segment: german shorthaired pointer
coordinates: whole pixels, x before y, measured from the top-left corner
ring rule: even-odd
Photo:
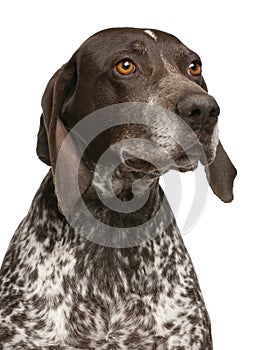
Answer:
[[[200,58],[173,36],[157,30],[123,28],[104,30],[89,38],[49,81],[42,100],[43,111],[38,138],[37,152],[40,159],[51,167],[35,197],[28,214],[18,228],[12,240],[1,269],[0,300],[0,349],[60,349],[119,350],[127,349],[212,350],[210,323],[193,266],[167,203],[163,207],[162,215],[137,244],[119,245],[101,244],[96,241],[98,236],[105,236],[100,224],[126,234],[128,228],[141,228],[156,215],[165,198],[158,183],[159,175],[175,167],[167,164],[167,157],[160,154],[159,149],[173,159],[176,169],[183,171],[193,170],[201,162],[205,167],[208,181],[215,194],[226,203],[233,199],[232,189],[236,171],[218,139],[217,124],[219,108],[214,98],[209,95],[202,75]],[[151,112],[152,123],[129,122],[109,127],[100,132],[85,149],[80,158],[77,151],[80,143],[78,133],[73,133],[65,148],[64,143],[79,122],[106,107],[123,105],[127,114],[127,103],[144,105],[143,114],[152,106],[157,106],[157,115]],[[129,139],[139,139],[139,145],[112,150],[120,160],[112,176],[112,192],[104,188],[108,165],[95,176],[96,163],[110,146]],[[123,203],[129,203],[134,196],[140,198],[149,191],[143,206],[133,212],[117,211],[102,202],[98,189],[103,187],[102,197],[114,196]],[[81,201],[94,217],[93,224],[86,223],[86,230],[94,233],[82,231],[82,217],[76,204]],[[63,184],[55,177],[59,155],[65,165]],[[80,198],[72,191],[76,170],[77,174]],[[181,121],[197,136],[197,142],[192,142]],[[177,141],[182,140],[191,151],[188,157]],[[141,140],[146,140],[147,152],[141,144]],[[170,116],[164,116],[162,110],[168,112]],[[170,217],[169,225],[163,224]],[[152,145],[158,145],[157,151]]]

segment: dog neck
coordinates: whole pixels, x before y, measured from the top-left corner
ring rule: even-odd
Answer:
[[[159,208],[164,195],[158,183],[159,178],[153,178],[149,175],[141,174],[126,170],[123,166],[119,166],[113,173],[108,173],[108,169],[102,169],[93,172],[93,179],[91,183],[76,205],[75,212],[80,212],[79,206],[81,200],[85,205],[86,209],[90,211],[95,218],[106,224],[116,227],[134,227],[142,224],[153,217]]]
[[[60,231],[62,235],[66,227],[71,228],[72,226],[70,240],[81,235],[90,241],[98,244],[102,246],[113,247],[121,247],[136,246],[161,234],[175,220],[172,212],[161,188],[158,183],[158,179],[150,185],[147,198],[145,190],[141,195],[134,196],[139,200],[140,208],[130,212],[123,212],[109,208],[106,204],[103,203],[101,198],[96,197],[92,198],[90,194],[95,191],[92,187],[78,200],[71,215],[65,215],[60,209],[54,185],[52,172],[50,171],[41,185],[32,203],[31,214],[32,218],[45,226],[45,231],[54,232],[53,228],[49,229],[50,221],[46,218],[56,218],[57,226],[64,227],[64,230],[57,230],[55,240],[60,239]],[[130,190],[124,190],[124,196],[128,198]]]
[[[82,226],[82,219],[86,214],[86,210],[98,221],[114,227],[133,227],[141,225],[154,217],[161,205],[163,200],[166,204],[167,208],[166,212],[171,216],[171,211],[163,192],[158,182],[158,178],[154,179],[146,178],[145,181],[140,181],[133,186],[131,181],[128,176],[126,181],[124,178],[120,183],[121,186],[116,188],[114,197],[106,196],[106,192],[99,194],[98,183],[92,182],[85,193],[79,199],[75,205],[73,211],[70,217],[76,221],[80,220],[80,226]],[[53,176],[50,170],[42,183],[33,201],[34,202],[39,201],[38,205],[43,207],[42,211],[49,210],[52,214],[65,221],[65,216],[60,209],[53,181]],[[125,203],[126,210],[119,211],[119,207],[115,211],[115,203],[116,199],[120,203]],[[136,201],[136,207],[133,205]]]

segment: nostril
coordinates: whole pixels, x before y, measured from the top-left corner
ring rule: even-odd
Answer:
[[[181,114],[181,113],[178,107],[179,107],[178,104],[175,108],[175,112],[179,117]]]
[[[200,109],[196,108],[198,109],[195,109],[191,111],[189,116],[192,117],[197,117],[201,115],[201,113]]]
[[[215,118],[219,116],[220,112],[220,109],[218,105],[216,106],[212,109],[210,113],[210,117],[215,117]]]

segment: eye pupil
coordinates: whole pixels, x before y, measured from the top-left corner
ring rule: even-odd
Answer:
[[[136,68],[135,64],[131,61],[127,59],[125,59],[121,61],[116,65],[116,69],[119,74],[124,75],[129,75],[135,72]]]
[[[124,61],[123,64],[123,68],[126,70],[130,68],[131,63],[128,61]]]
[[[201,64],[198,62],[192,62],[189,66],[189,73],[193,76],[197,76],[201,74]]]

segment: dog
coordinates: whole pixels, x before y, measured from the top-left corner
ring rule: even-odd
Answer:
[[[209,318],[192,263],[163,192],[158,183],[160,175],[173,168],[182,172],[195,170],[199,162],[204,166],[209,184],[216,195],[226,203],[233,199],[232,189],[236,170],[219,140],[217,124],[219,113],[219,106],[213,97],[209,95],[202,75],[201,60],[197,54],[189,49],[174,36],[158,30],[126,28],[114,28],[101,31],[84,42],[67,63],[60,68],[49,81],[42,99],[42,113],[37,145],[37,156],[51,168],[35,196],[28,214],[19,226],[11,242],[0,272],[0,350],[27,349],[148,350],[209,350],[213,348]],[[108,150],[110,160],[104,162],[102,157]],[[93,139],[84,139],[93,128]],[[105,124],[99,127],[102,118]]]

